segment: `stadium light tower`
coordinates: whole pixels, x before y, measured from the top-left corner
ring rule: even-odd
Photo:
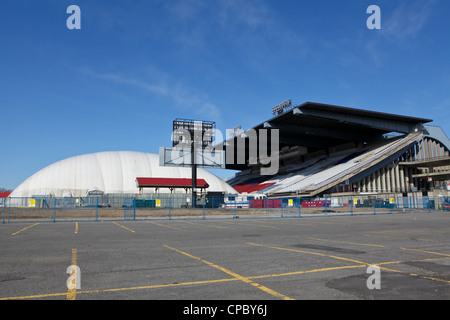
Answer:
[[[272,111],[273,115],[279,115],[283,113],[289,109],[292,105],[291,101],[290,99],[283,102],[272,108]]]
[[[178,118],[173,121],[173,146],[174,148],[180,145],[190,148],[191,156],[191,160],[190,162],[192,170],[192,207],[196,208],[197,192],[197,169],[199,161],[198,156],[203,156],[204,149],[211,146],[214,138],[215,122],[209,121],[202,121],[183,119]],[[204,159],[200,159],[200,163],[202,163]]]
[[[190,167],[192,170],[192,206],[196,207],[197,185],[197,168],[225,168],[225,152],[220,144],[214,146],[215,139],[217,139],[216,133],[216,126],[215,122],[211,121],[190,120],[177,118],[173,121],[172,142],[172,147],[160,147],[159,154],[159,160],[160,166],[177,167]]]

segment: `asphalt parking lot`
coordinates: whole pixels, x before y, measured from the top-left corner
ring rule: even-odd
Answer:
[[[389,299],[414,300],[446,300],[450,298],[450,214],[441,212],[304,218],[264,219],[240,219],[116,221],[45,223],[20,223],[0,224],[0,300],[129,300],[225,300],[244,301],[267,300],[385,300]],[[69,269],[72,264],[77,270]]]

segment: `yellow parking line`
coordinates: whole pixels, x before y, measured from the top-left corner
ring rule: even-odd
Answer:
[[[448,257],[450,257],[450,254],[445,254],[436,252],[421,250],[417,249],[413,249],[401,248],[403,250],[411,251],[415,251],[420,252],[433,254],[440,255]]]
[[[266,222],[264,221],[260,221],[263,223],[273,223],[277,225],[280,224],[284,225],[288,225],[293,226],[293,225],[306,226],[316,226],[315,224],[311,224],[308,222],[304,223],[306,222],[296,220],[292,220],[288,222],[286,221],[281,222],[277,220],[275,221]],[[298,219],[297,217],[296,219]]]
[[[223,223],[234,224],[242,224],[246,226],[253,226],[269,228],[278,228],[278,227],[269,225],[265,225],[250,223],[246,223],[241,221],[235,222],[223,221]]]
[[[140,290],[160,288],[181,286],[185,286],[201,284],[218,283],[234,281],[239,281],[239,278],[228,278],[224,279],[220,279],[188,282],[153,285],[134,287],[123,288],[101,289],[95,290],[77,291],[77,294],[85,294],[113,292],[123,291]],[[354,268],[360,268],[367,267],[367,264],[355,264],[357,265],[352,265],[337,267],[322,268],[318,269],[290,272],[286,273],[252,276],[246,277],[249,279],[259,279],[294,275],[321,272]],[[34,299],[50,297],[64,296],[68,293],[50,293],[48,294],[43,294],[26,296],[6,297],[0,298],[0,300],[13,300]],[[442,257],[440,258],[436,258],[413,260],[410,262],[431,261],[450,259],[447,257]],[[376,265],[378,266],[390,264],[398,264],[406,262],[404,261],[392,261],[390,262],[374,263],[370,265]],[[385,268],[385,270],[400,273],[401,271]],[[430,280],[442,281],[442,279],[434,278]]]
[[[393,272],[404,274],[411,276],[420,278],[425,279],[441,282],[448,283],[450,283],[450,280],[438,278],[421,275],[412,273],[410,273],[398,270],[388,268],[384,267],[380,267],[380,269]]]
[[[113,292],[125,291],[134,290],[140,290],[169,287],[184,286],[202,284],[214,283],[218,283],[232,281],[238,281],[238,278],[231,278],[227,279],[223,279],[211,280],[177,283],[164,284],[156,285],[152,285],[135,287],[119,288],[105,289],[93,290],[77,291],[77,294],[85,294]],[[41,298],[63,296],[68,294],[66,293],[54,293],[50,294],[45,294],[25,296],[10,297],[0,298],[0,300],[13,300],[34,299]]]
[[[228,227],[218,226],[206,224],[199,223],[189,222],[185,221],[185,223],[186,223],[194,225],[198,225],[210,227],[217,228],[225,229],[229,229]]]
[[[0,300],[17,300],[32,299],[36,299],[50,297],[64,296],[68,294],[65,292],[63,293],[44,294],[36,295],[24,296],[10,297],[0,298]]]
[[[308,239],[320,241],[332,242],[339,243],[348,244],[364,246],[382,247],[386,247],[382,245],[369,244],[357,243],[342,241],[332,240],[316,238],[308,238]]]
[[[306,251],[294,249],[271,246],[247,242],[247,244],[269,248],[280,250],[304,253],[321,256],[328,257],[336,259],[341,260],[352,262],[359,264],[368,265],[367,263],[351,259],[321,253]]]
[[[267,278],[278,277],[294,275],[303,274],[313,273],[320,272],[329,271],[346,269],[355,268],[360,268],[367,267],[367,265],[365,264],[355,264],[357,265],[353,265],[338,267],[332,267],[316,269],[311,270],[299,271],[290,272],[286,273],[276,274],[263,275],[259,276],[247,277],[250,279],[258,279]]]
[[[175,283],[156,285],[143,286],[137,287],[121,288],[98,290],[81,291],[78,293],[93,293],[114,292],[122,291],[135,290],[142,290],[147,289],[162,288],[169,287],[184,286],[201,284],[216,283],[232,281],[236,281],[239,280],[235,278],[231,278],[229,279],[223,279],[213,280],[199,281],[189,282],[179,283]]]
[[[135,231],[126,227],[119,224],[115,222],[112,222],[118,226],[130,231],[134,233],[135,233]]]
[[[18,234],[23,231],[34,226],[38,225],[40,223],[36,223],[36,224],[31,225],[20,230],[12,234],[13,236]]]
[[[77,234],[78,234],[78,223],[77,221],[75,225],[75,229],[74,233]]]
[[[318,221],[318,223],[329,224],[345,225],[348,223],[341,222],[337,222],[333,221],[335,222],[330,221],[326,221],[320,220],[322,221]]]
[[[263,245],[247,242],[247,244],[276,249],[281,250],[305,253],[322,256],[324,256],[336,259],[354,262],[360,264],[363,266],[376,265],[378,266],[386,264],[395,264],[402,263],[402,261],[398,261],[382,263],[373,263],[371,264],[355,260],[345,258],[341,257],[318,253],[299,250],[279,247]],[[380,267],[380,269],[393,272],[405,274],[411,276],[417,277],[430,280],[448,283],[450,283],[449,280],[432,277],[425,276],[406,272],[388,268],[384,267]],[[430,252],[429,253],[439,254],[440,253]],[[450,255],[441,254],[439,255],[450,256]]]
[[[76,287],[74,288],[68,288],[67,294],[66,297],[67,300],[75,300],[76,298]],[[72,253],[71,264],[72,266],[76,266],[77,264],[77,251],[76,249],[72,249]],[[71,276],[76,272],[73,268],[69,276]],[[71,281],[73,281],[73,285],[75,285],[76,280],[75,278]]]
[[[198,260],[210,266],[220,270],[232,276],[237,279],[238,279],[255,287],[278,298],[280,298],[284,300],[293,300],[293,299],[266,287],[255,282],[251,280],[247,277],[242,276],[234,272],[210,262],[190,254],[169,246],[165,245],[163,246],[167,248],[182,254],[196,260]]]
[[[171,226],[169,226],[162,224],[157,223],[148,221],[145,222],[152,224],[154,224],[155,225],[164,227],[173,229],[178,230],[183,230],[183,229]]]
[[[410,236],[409,238],[407,237],[389,236],[376,235],[372,235],[368,234],[369,235],[362,235],[366,237],[371,237],[393,239],[409,240],[413,240],[412,239]],[[430,242],[435,242],[435,240],[426,239],[420,238],[415,238],[415,240],[425,241]]]

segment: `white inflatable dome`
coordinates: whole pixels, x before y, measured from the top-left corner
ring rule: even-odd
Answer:
[[[191,178],[191,169],[179,167],[159,167],[159,155],[140,152],[124,151],[116,152],[101,152],[77,156],[62,160],[48,166],[34,174],[17,187],[10,196],[15,197],[49,196],[60,197],[72,197],[85,196],[91,191],[100,191],[106,194],[137,194],[139,190],[136,184],[136,177],[175,178]],[[199,167],[197,174],[197,179],[205,179],[209,186],[207,192],[223,192],[229,194],[237,193],[231,186],[215,175]],[[150,188],[144,188],[143,193],[151,193],[156,191]],[[171,192],[167,189],[159,189],[160,193]],[[177,192],[186,192],[182,189]]]

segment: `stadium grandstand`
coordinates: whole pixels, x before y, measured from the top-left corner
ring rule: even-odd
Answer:
[[[242,133],[228,139],[223,146],[234,146],[233,152],[227,152],[226,168],[241,171],[227,181],[237,192],[252,195],[261,195],[268,198],[291,197],[319,197],[325,195],[401,194],[405,196],[412,192],[421,192],[425,195],[436,190],[447,192],[447,182],[450,178],[450,141],[440,127],[430,125],[431,119],[420,118],[310,102],[292,107],[289,100],[283,107],[275,109],[273,117]],[[279,168],[277,173],[272,175],[261,175],[262,163],[256,163],[249,158],[249,130],[259,138],[260,129],[279,130],[279,150],[268,150],[269,155],[278,151]],[[245,139],[246,155],[245,161],[237,161],[237,139]]]

